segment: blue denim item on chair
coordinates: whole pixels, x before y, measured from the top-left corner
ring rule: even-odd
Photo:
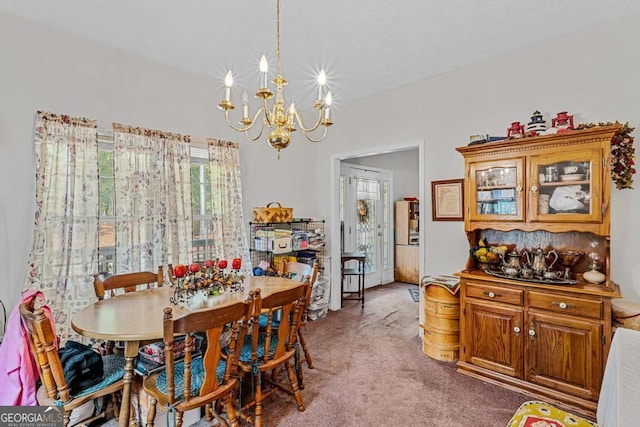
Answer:
[[[246,363],[250,363],[251,359],[252,349],[252,336],[246,336],[245,341],[240,354],[239,361]],[[260,334],[258,342],[257,353],[257,358],[260,359],[264,358],[264,345],[266,338],[265,334]],[[269,348],[270,357],[275,353],[278,343],[278,339],[277,335],[272,335]],[[257,360],[258,364],[262,364],[264,362]]]
[[[192,359],[191,372],[192,376],[191,385],[191,396],[198,396],[200,391],[204,377],[202,356]],[[174,367],[175,377],[175,388],[176,398],[179,399],[183,397],[184,387],[184,379],[183,375],[184,371],[184,360],[176,363]],[[166,369],[159,374],[156,383],[156,385],[161,392],[167,394],[166,373]],[[221,360],[218,365],[216,371],[216,377],[219,384],[222,382],[226,366],[226,360]]]
[[[281,310],[277,310],[274,314],[272,318],[272,328],[278,328],[279,325],[281,320],[282,314]],[[261,315],[260,315],[258,319],[259,325],[262,329],[267,327],[268,317],[266,313]]]

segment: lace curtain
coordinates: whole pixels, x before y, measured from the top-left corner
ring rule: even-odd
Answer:
[[[64,343],[74,333],[70,327],[70,321],[74,313],[95,300],[93,285],[93,275],[98,268],[98,146],[96,121],[45,112],[38,112],[36,118],[35,141],[36,167],[36,201],[35,224],[32,249],[29,259],[29,270],[24,289],[42,290],[54,314],[55,326],[58,334]]]
[[[99,202],[99,168],[97,126],[96,121],[39,111],[36,120],[35,140],[36,162],[36,208],[33,241],[25,290],[41,290],[53,311],[56,329],[62,343],[70,339],[80,339],[69,326],[75,312],[96,300],[93,284],[93,275],[98,272]],[[119,273],[148,270],[155,271],[158,266],[187,261],[191,259],[192,242],[191,158],[190,137],[114,124],[115,236],[115,271]],[[212,217],[215,256],[230,260],[236,257],[243,258],[243,273],[251,270],[247,236],[242,211],[241,183],[238,144],[208,139],[209,162],[211,171]]]
[[[380,200],[380,186],[378,180],[358,177],[355,178],[356,190],[356,199],[361,200]]]
[[[219,258],[228,260],[238,257],[243,258],[242,269],[245,274],[250,272],[251,266],[248,240],[242,208],[242,193],[239,154],[238,144],[214,139],[208,139],[209,166],[211,171],[212,219],[212,229],[214,238],[213,251]]]
[[[191,259],[192,220],[190,164],[190,137],[176,134],[126,126],[114,123],[114,163],[116,224],[115,229],[115,272],[120,273],[136,271],[155,271],[159,266]]]

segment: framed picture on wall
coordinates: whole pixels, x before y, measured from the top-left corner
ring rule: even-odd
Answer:
[[[432,217],[433,221],[464,221],[464,214],[463,179],[451,179],[453,180],[431,181],[432,199]]]

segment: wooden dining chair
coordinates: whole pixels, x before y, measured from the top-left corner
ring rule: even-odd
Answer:
[[[300,389],[304,389],[302,366],[305,362],[310,369],[314,368],[311,356],[304,335],[304,329],[306,325],[308,311],[313,291],[313,285],[316,280],[318,272],[318,265],[315,261],[312,267],[307,263],[294,262],[286,262],[281,264],[279,275],[301,281],[309,280],[310,285],[307,289],[297,334],[298,339],[303,350],[304,358],[297,363],[297,371],[298,381]]]
[[[309,278],[295,288],[275,292],[262,299],[260,288],[251,293],[254,300],[252,318],[250,326],[250,334],[245,338],[240,355],[239,364],[240,370],[247,376],[251,376],[253,383],[253,399],[247,404],[242,407],[242,418],[258,427],[263,426],[262,411],[263,401],[269,396],[279,390],[294,396],[299,411],[305,410],[301,392],[298,385],[294,362],[296,355],[297,330],[299,325],[307,290],[310,285]],[[280,384],[271,373],[282,367],[286,369],[290,387]],[[266,312],[267,319],[266,328],[260,328],[260,316]],[[282,320],[278,323],[278,327],[274,328],[274,316],[279,312]],[[253,417],[246,414],[250,408],[254,408]]]
[[[159,266],[157,273],[146,271],[109,275],[102,273],[94,276],[94,290],[96,295],[99,300],[109,297],[115,296],[120,292],[129,293],[141,289],[145,289],[153,287],[162,287],[164,280],[163,266]]]
[[[133,292],[137,290],[146,289],[153,287],[162,287],[164,280],[163,267],[159,265],[157,273],[149,271],[128,273],[109,275],[103,273],[94,275],[94,289],[96,297],[100,300],[107,298],[115,297],[121,293]],[[116,343],[113,341],[104,342],[105,354],[113,354]],[[124,345],[118,345],[120,349]]]
[[[238,416],[234,403],[233,394],[237,391],[239,382],[238,372],[239,341],[245,338],[247,326],[252,309],[250,300],[229,305],[194,311],[174,318],[172,308],[164,308],[163,329],[165,348],[165,369],[151,374],[143,380],[143,388],[151,398],[147,418],[147,426],[153,427],[156,410],[156,405],[160,404],[175,412],[176,427],[182,427],[184,412],[196,408],[205,407],[209,421],[214,417],[222,425],[239,426]],[[193,357],[194,334],[200,332],[206,335],[207,345],[203,356]],[[183,360],[176,360],[173,349],[176,340],[185,338],[185,354]],[[221,417],[216,409],[215,401],[226,408],[228,421]],[[221,338],[228,327],[231,331],[230,342],[221,344]]]
[[[40,406],[62,406],[64,413],[64,426],[68,425],[71,419],[72,411],[93,400],[100,397],[113,398],[113,412],[116,419],[119,413],[117,393],[122,391],[125,360],[121,355],[102,356],[104,373],[102,379],[99,383],[84,389],[72,393],[65,379],[63,368],[57,349],[57,337],[53,330],[51,320],[42,308],[34,309],[34,301],[27,303],[22,303],[19,307],[20,314],[24,324],[27,326],[29,342],[34,356],[42,384],[37,391],[37,401]],[[77,420],[87,423],[107,416],[103,409],[103,412],[84,420]],[[103,405],[104,409],[108,405]]]

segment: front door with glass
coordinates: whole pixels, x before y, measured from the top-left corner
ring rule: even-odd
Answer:
[[[378,170],[374,171],[353,165],[342,165],[341,170],[341,182],[343,186],[341,193],[341,215],[343,227],[343,239],[342,246],[343,252],[361,252],[366,255],[365,270],[365,288],[393,281],[392,250],[392,237],[390,195],[391,176],[390,172]]]

